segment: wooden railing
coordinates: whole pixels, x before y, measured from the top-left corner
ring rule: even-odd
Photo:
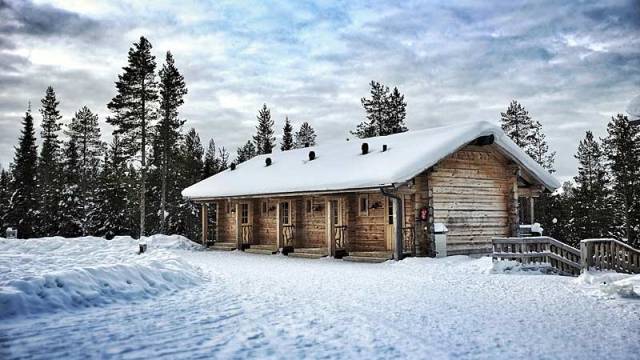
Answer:
[[[581,271],[591,268],[599,270],[610,270],[627,273],[640,273],[640,251],[620,241],[613,239],[589,239],[580,241],[580,250],[548,237],[526,237],[522,238],[496,238],[492,240],[494,260],[514,260],[525,264],[542,263],[547,264],[562,274],[571,275],[579,275]]]
[[[610,270],[627,273],[640,273],[640,250],[635,249],[628,245],[620,241],[613,239],[587,239],[580,242],[580,250],[582,257],[581,265],[586,269],[590,268],[594,268],[598,270]]]
[[[492,239],[493,254],[492,256],[494,260],[513,260],[525,264],[547,264],[563,275],[579,275],[581,270],[579,250],[549,237],[526,237],[522,238],[496,238]]]
[[[333,227],[333,235],[335,250],[349,250],[347,249],[348,245],[347,240],[346,234],[347,236],[347,225],[337,225]]]
[[[415,254],[415,231],[414,227],[404,227],[402,228],[403,238],[403,253],[406,254]]]
[[[295,225],[283,225],[282,228],[282,236],[283,246],[285,247],[294,246],[295,236]]]
[[[248,244],[248,245],[252,244],[253,240],[253,225],[249,224],[242,224],[241,227],[241,238],[242,244]]]

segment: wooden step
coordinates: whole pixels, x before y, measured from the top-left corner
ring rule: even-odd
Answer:
[[[208,247],[207,249],[209,250],[222,251],[232,251],[237,249],[237,247],[235,243],[224,243],[218,242],[213,245]]]
[[[278,251],[277,249],[273,247],[263,248],[256,248],[254,244],[253,246],[244,250],[244,252],[249,253],[258,254],[262,254],[271,255],[277,253]]]
[[[355,257],[367,257],[384,259],[388,260],[393,258],[393,252],[387,251],[372,251],[368,252],[349,252],[348,256]]]
[[[275,244],[267,244],[255,245],[251,244],[253,245],[249,245],[249,248],[253,249],[266,250],[277,250],[277,248]]]
[[[327,255],[308,253],[298,253],[292,252],[287,254],[288,257],[297,258],[317,259],[319,259],[327,256]]]
[[[349,255],[342,258],[342,260],[343,260],[351,262],[370,263],[380,263],[385,262],[389,260],[389,258],[382,257],[362,256],[353,256]]]
[[[325,256],[328,255],[328,250],[329,249],[320,247],[321,248],[294,248],[293,252],[296,253],[316,254]]]

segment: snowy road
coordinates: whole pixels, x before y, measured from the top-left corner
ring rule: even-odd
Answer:
[[[522,274],[490,274],[491,261],[486,258],[409,259],[398,263],[372,264],[355,264],[332,259],[312,260],[238,253],[221,253],[171,249],[166,252],[201,270],[203,281],[189,287],[125,302],[117,301],[108,305],[10,317],[0,321],[0,358],[148,358],[164,355],[170,358],[428,358],[532,358],[631,359],[640,353],[640,300],[603,295],[573,278]]]

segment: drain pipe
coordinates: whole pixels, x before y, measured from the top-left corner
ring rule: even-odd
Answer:
[[[386,191],[382,186],[380,189],[381,194],[384,196],[392,199],[393,213],[394,218],[395,240],[395,244],[394,259],[397,261],[402,259],[403,251],[403,232],[402,228],[403,220],[403,214],[402,203],[401,198],[397,195]]]

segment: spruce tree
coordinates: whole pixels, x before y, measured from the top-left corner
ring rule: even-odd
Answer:
[[[506,112],[501,112],[501,125],[502,129],[516,144],[529,153],[532,138],[534,129],[534,125],[533,121],[524,107],[515,100],[512,100]]]
[[[219,172],[223,171],[227,169],[229,165],[229,161],[230,155],[228,151],[227,151],[225,147],[220,147],[222,148],[218,148],[218,152],[219,168],[216,170]]]
[[[181,158],[182,174],[180,187],[185,188],[201,180],[203,176],[203,160],[204,150],[201,144],[199,136],[193,127],[187,134],[181,147]],[[199,222],[197,221],[199,208],[187,200],[182,199],[178,210],[178,218],[179,220],[176,224],[175,232],[182,234],[189,238],[193,239],[197,238],[199,231]]]
[[[270,111],[264,103],[263,106],[259,111],[257,118],[259,123],[256,127],[257,133],[253,138],[257,154],[258,155],[271,153],[275,145],[274,128],[274,122],[271,118]]]
[[[81,201],[81,175],[82,171],[80,167],[81,161],[77,143],[75,139],[71,138],[65,144],[62,168],[64,176],[63,178],[64,182],[61,205],[62,217],[60,224],[60,235],[67,237],[74,237],[82,235],[82,224],[84,216],[83,209],[83,205]]]
[[[385,129],[385,134],[392,134],[404,132],[408,130],[405,124],[406,112],[406,108],[407,104],[404,100],[404,95],[400,93],[397,87],[395,87],[388,97],[387,114]]]
[[[302,148],[308,145],[311,146],[316,146],[316,135],[314,130],[308,122],[304,122],[299,129],[295,134],[295,148]]]
[[[146,38],[141,37],[138,43],[134,43],[128,54],[128,65],[123,68],[124,72],[118,76],[118,81],[116,82],[117,94],[107,106],[114,113],[114,117],[108,119],[109,123],[115,127],[114,135],[121,135],[122,145],[130,156],[139,155],[140,160],[139,193],[139,236],[144,236],[145,230],[146,209],[145,205],[147,173],[147,148],[149,144],[150,131],[154,121],[155,115],[154,107],[158,97],[157,85],[155,77],[155,69],[156,65],[155,58],[151,53],[152,46]]]
[[[41,131],[42,144],[38,162],[38,173],[37,177],[38,197],[40,201],[40,208],[38,214],[38,220],[37,231],[40,235],[47,236],[56,235],[61,215],[59,207],[62,185],[60,179],[60,141],[57,136],[61,128],[60,121],[62,117],[58,109],[59,102],[57,101],[55,91],[50,85],[46,90],[45,96],[41,101],[41,107],[40,112],[42,116]]]
[[[256,148],[253,143],[254,142],[248,141],[247,142],[244,146],[243,146],[237,149],[237,154],[235,162],[237,164],[239,164],[252,158],[257,155],[256,152]]]
[[[82,210],[82,215],[80,221],[80,226],[83,237],[97,226],[96,211],[97,190],[95,186],[99,174],[100,158],[104,150],[104,145],[100,138],[101,136],[97,114],[93,114],[91,110],[86,105],[76,112],[65,133],[76,146],[79,158],[78,163],[79,193],[79,199]]]
[[[640,191],[640,129],[630,124],[628,118],[621,114],[617,114],[609,123],[607,127],[608,136],[603,140],[609,163],[609,167],[613,185],[613,193],[615,200],[615,205],[618,210],[618,217],[622,225],[622,232],[632,246],[640,245],[639,235],[640,231]]]
[[[107,237],[109,239],[114,236],[131,234],[132,229],[129,214],[130,209],[135,206],[129,202],[130,184],[127,163],[127,157],[120,141],[119,136],[115,135],[105,154],[99,182],[100,186],[98,194],[98,212],[99,226],[96,232],[99,235]]]
[[[4,231],[8,226],[7,217],[11,208],[12,197],[11,184],[11,177],[9,172],[3,168],[0,168],[0,230]],[[1,238],[4,234],[0,234]]]
[[[33,118],[29,107],[22,121],[22,128],[18,146],[15,149],[12,172],[13,183],[12,190],[12,205],[9,213],[8,220],[9,226],[17,229],[19,238],[27,238],[35,236],[36,216],[39,211],[36,191],[37,187],[37,158],[38,158]]]
[[[158,151],[160,152],[157,165],[160,169],[161,186],[160,189],[160,232],[165,233],[165,223],[167,211],[167,201],[168,183],[173,181],[167,178],[170,176],[170,169],[175,167],[178,154],[175,150],[175,145],[178,141],[180,137],[180,129],[185,121],[178,118],[178,109],[184,102],[184,97],[187,93],[187,89],[185,83],[184,78],[175,65],[174,59],[171,53],[167,51],[165,63],[159,73],[160,83],[160,120],[156,130],[156,139]]]
[[[283,128],[283,134],[281,144],[281,151],[283,151],[290,150],[294,148],[293,134],[292,133],[293,129],[287,115],[285,121],[285,125]]]
[[[218,171],[218,164],[219,160],[217,156],[217,150],[214,139],[210,139],[205,155],[203,169],[203,178],[207,178],[217,173]]]
[[[582,239],[607,237],[612,235],[610,231],[613,221],[610,195],[605,156],[598,142],[593,136],[592,131],[587,131],[584,139],[580,141],[575,158],[579,161],[578,175],[573,178],[576,184],[574,192],[574,200],[571,207],[573,222],[571,232],[577,242]]]

